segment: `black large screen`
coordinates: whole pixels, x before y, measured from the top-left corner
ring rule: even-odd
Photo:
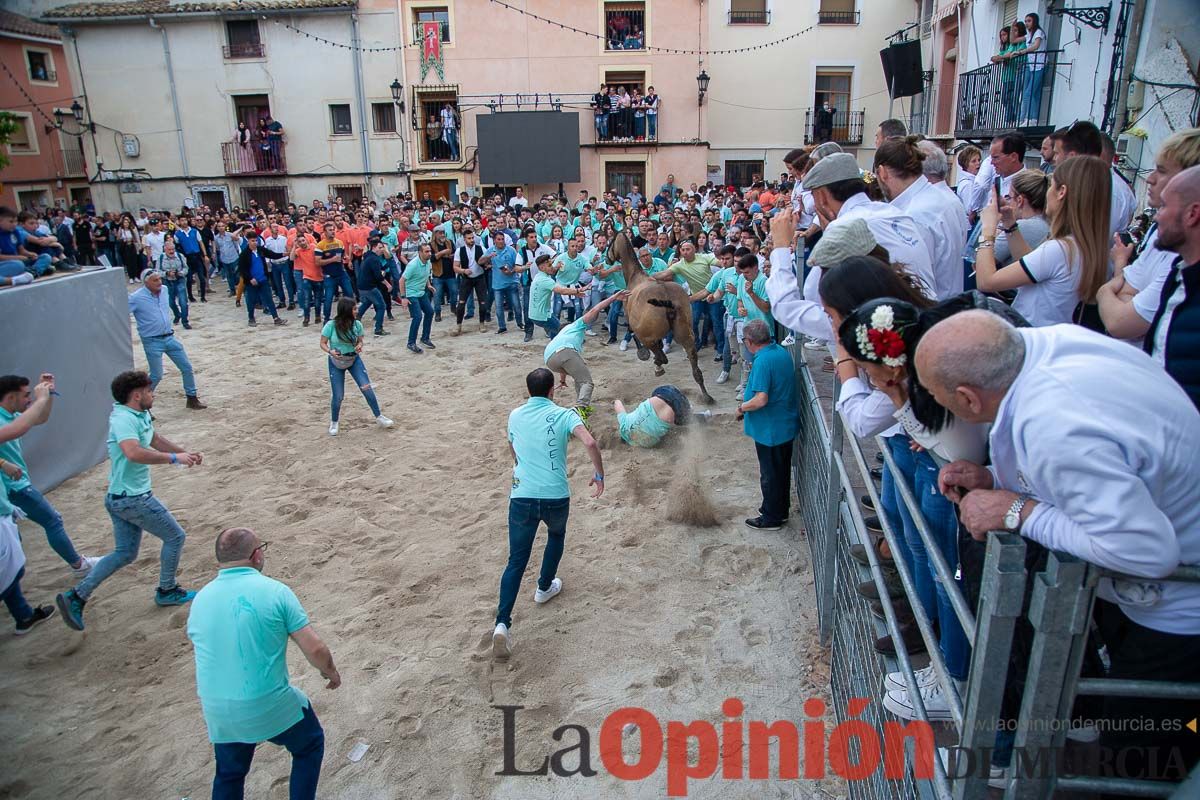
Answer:
[[[517,111],[478,114],[476,118],[480,183],[484,185],[503,185],[549,183],[574,183],[580,181],[579,121],[577,113],[554,111]]]

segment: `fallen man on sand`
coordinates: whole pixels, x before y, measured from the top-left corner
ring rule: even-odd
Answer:
[[[617,415],[621,439],[627,443],[638,447],[651,448],[658,445],[674,426],[687,424],[692,418],[691,404],[678,388],[672,385],[665,385],[656,388],[648,399],[639,404],[632,412],[628,412],[620,400],[614,401],[614,409]]]

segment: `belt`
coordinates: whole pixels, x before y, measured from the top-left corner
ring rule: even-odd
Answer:
[[[173,336],[173,331],[162,334],[155,335],[151,335],[144,338],[164,338]]]
[[[152,491],[147,491],[139,494],[131,495],[126,493],[116,494],[108,493],[107,497],[111,499],[131,499],[143,497],[151,495]]]

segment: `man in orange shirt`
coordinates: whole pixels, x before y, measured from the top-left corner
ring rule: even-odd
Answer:
[[[294,270],[300,273],[301,280],[300,301],[303,314],[303,325],[308,326],[310,319],[310,308],[316,308],[317,320],[321,321],[321,309],[324,299],[324,272],[316,263],[315,250],[317,241],[308,232],[306,223],[300,220],[297,224],[293,234],[293,241],[289,251],[289,255],[293,263]]]

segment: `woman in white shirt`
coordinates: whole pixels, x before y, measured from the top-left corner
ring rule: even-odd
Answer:
[[[995,292],[1018,289],[1013,308],[1036,327],[1089,319],[1088,306],[1094,307],[1096,292],[1106,279],[1108,264],[1108,225],[1110,205],[1110,181],[1108,169],[1101,159],[1090,156],[1075,156],[1056,166],[1046,197],[1046,213],[1050,223],[1050,238],[1008,266],[997,268],[994,247],[1004,213],[1004,232],[1010,236],[1019,232],[1009,202],[998,209],[994,195],[982,213],[982,228],[976,253],[976,282],[980,291]]]
[[[1024,17],[1027,32],[1024,47],[1026,70],[1025,83],[1022,90],[1021,107],[1019,115],[1018,127],[1034,126],[1040,117],[1043,82],[1045,76],[1046,56],[1045,33],[1041,27],[1039,15],[1031,12]]]

